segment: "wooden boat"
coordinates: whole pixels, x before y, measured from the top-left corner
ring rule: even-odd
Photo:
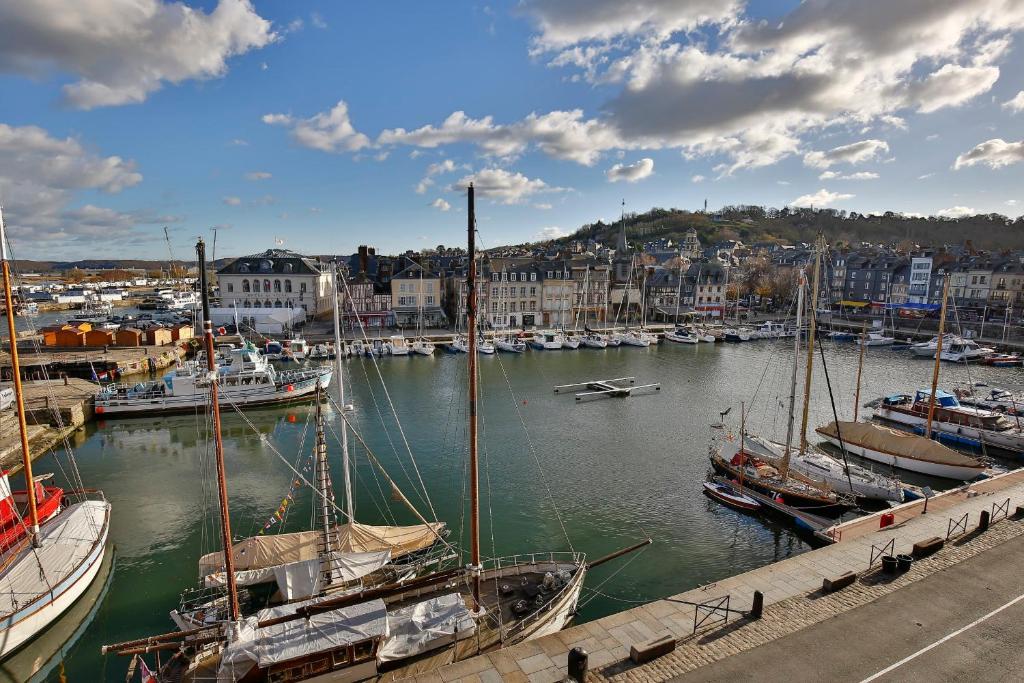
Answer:
[[[761,505],[758,501],[740,492],[730,484],[715,482],[703,482],[703,488],[705,495],[725,505],[739,510],[748,511],[755,511],[760,509]]]
[[[1018,354],[993,353],[980,360],[981,364],[997,367],[1018,367],[1024,365],[1024,359]]]

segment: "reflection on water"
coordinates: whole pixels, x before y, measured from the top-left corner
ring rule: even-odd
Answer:
[[[793,532],[772,522],[734,512],[706,499],[699,488],[708,468],[709,424],[731,405],[730,420],[738,418],[740,400],[749,407],[748,429],[783,439],[791,351],[788,342],[545,352],[481,358],[481,475],[482,545],[485,555],[573,548],[595,558],[651,535],[655,542],[644,551],[594,570],[587,584],[593,588],[614,575],[597,595],[585,591],[578,619],[589,620],[627,607],[634,601],[666,596],[802,552],[808,548]],[[76,450],[85,485],[101,487],[114,505],[111,536],[120,551],[112,585],[96,620],[64,664],[70,680],[123,680],[127,660],[99,656],[99,645],[172,629],[167,613],[176,606],[180,590],[195,584],[197,558],[219,546],[207,418],[202,415],[114,421],[95,426]],[[450,524],[454,538],[466,538],[465,436],[465,356],[386,358],[378,362],[405,433],[399,432],[371,359],[347,360],[348,396],[355,428],[412,501],[427,515],[430,510],[417,482],[425,482],[436,517]],[[294,475],[284,461],[301,470],[312,448],[311,405],[249,413],[254,430],[237,415],[224,414],[224,440],[235,536],[254,534],[277,508]],[[887,349],[868,349],[862,394],[866,401],[886,392],[928,385],[932,365]],[[354,475],[359,520],[369,523],[415,523],[411,514],[397,506],[356,442]],[[591,379],[626,376],[663,385],[658,394],[577,404],[571,395],[555,395],[552,386]],[[840,417],[851,415],[857,354],[851,346],[828,350],[829,370]],[[979,380],[1012,387],[1021,385],[1022,370],[946,368],[943,385]],[[824,382],[817,382],[811,401],[811,428],[833,418]],[[311,523],[310,493],[301,489],[289,511],[288,530]],[[340,449],[329,433],[331,462],[339,468]],[[37,468],[41,473],[57,467],[45,458]],[[415,466],[406,453],[406,440],[416,457]],[[327,418],[334,431],[338,422],[333,413]]]

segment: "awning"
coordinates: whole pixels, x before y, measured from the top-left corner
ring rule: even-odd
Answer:
[[[893,309],[924,310],[927,311],[937,311],[942,307],[938,304],[906,302],[907,303],[889,303],[885,305],[886,308]]]
[[[870,305],[866,302],[843,300],[837,303],[837,305],[847,307],[853,307],[858,308]]]

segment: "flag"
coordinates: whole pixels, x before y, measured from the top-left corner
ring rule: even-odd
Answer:
[[[140,673],[141,683],[159,683],[159,682],[156,676],[149,668],[144,660],[140,658]]]
[[[275,241],[275,245],[279,246],[283,246],[284,244],[284,239],[275,236],[274,241]]]

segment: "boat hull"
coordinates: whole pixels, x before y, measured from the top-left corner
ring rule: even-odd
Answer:
[[[703,485],[703,491],[705,495],[731,508],[743,511],[752,512],[758,510],[761,506],[759,502],[747,496],[745,496],[722,484],[705,482]]]
[[[819,498],[805,496],[796,492],[786,491],[781,494],[787,504],[798,509],[808,509],[819,515],[838,515],[850,508],[850,506],[839,502],[826,502]],[[731,479],[739,480],[740,470],[733,467],[720,458],[712,458],[711,462],[715,471]],[[754,479],[745,478],[744,483],[745,487],[772,497],[778,492],[774,489],[761,483]]]
[[[981,472],[980,468],[968,467],[938,463],[905,457],[871,448],[862,444],[854,443],[844,436],[843,445],[847,451],[871,461],[912,472],[938,477],[963,481],[975,478]],[[818,430],[819,435],[833,445],[840,448],[839,439]]]
[[[107,548],[107,540],[109,529],[110,506],[106,503],[106,510],[99,536],[88,555],[75,569],[53,586],[50,592],[28,603],[23,607],[0,622],[0,659],[5,658],[44,630],[79,599],[92,583],[100,571]],[[30,553],[25,557],[24,561],[35,562]]]
[[[977,448],[986,447],[994,447],[1020,454],[1024,452],[1024,433],[1015,431],[1003,432],[979,429],[968,425],[963,425],[934,420],[932,426],[933,434],[941,439]],[[890,422],[910,427],[923,433],[927,423],[927,417],[880,407],[874,412],[877,418]]]

